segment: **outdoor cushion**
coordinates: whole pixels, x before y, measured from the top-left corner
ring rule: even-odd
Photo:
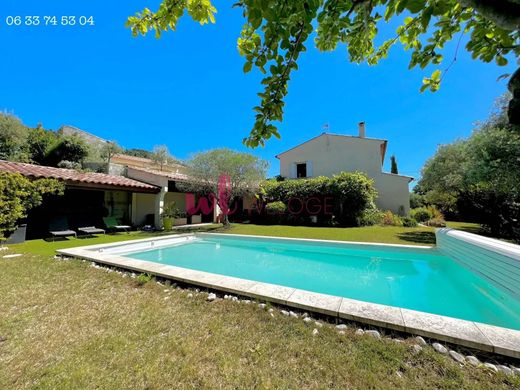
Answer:
[[[105,230],[100,228],[96,228],[95,226],[89,226],[85,227],[82,227],[78,228],[78,231],[88,234],[105,234]]]
[[[54,236],[69,236],[73,235],[76,236],[76,232],[71,230],[61,230],[59,231],[50,231],[50,233]]]

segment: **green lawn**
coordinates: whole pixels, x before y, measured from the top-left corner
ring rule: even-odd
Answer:
[[[376,389],[459,388],[503,389],[520,386],[520,378],[491,373],[486,368],[463,367],[427,347],[417,354],[412,351],[413,338],[405,339],[403,343],[355,335],[356,324],[350,324],[344,335],[339,334],[332,324],[325,323],[317,336],[311,335],[315,325],[275,313],[273,317],[253,303],[249,305],[220,299],[214,302],[206,302],[204,293],[160,285],[153,281],[139,287],[132,277],[91,267],[89,262],[77,260],[61,261],[53,259],[54,250],[84,244],[93,244],[148,237],[150,233],[134,233],[50,242],[37,240],[10,247],[9,252],[23,253],[22,257],[0,260],[0,389],[59,389],[82,388],[122,389],[219,388],[372,388]],[[274,226],[234,225],[224,232],[349,240],[403,243],[423,243],[420,238],[411,239],[412,233],[432,235],[433,229],[409,229],[386,227],[345,229]],[[221,231],[216,225],[204,229]]]
[[[234,224],[226,232],[235,234],[258,235],[285,237],[306,238],[347,241],[370,242],[375,242],[395,244],[418,245],[431,245],[435,244],[435,236],[433,228],[426,227],[410,228],[387,226],[378,226],[347,228],[290,226],[276,225],[268,226],[264,225],[242,224]]]
[[[153,281],[139,288],[134,279],[91,267],[90,263],[77,260],[58,261],[47,255],[28,253],[19,258],[0,260],[0,389],[68,389],[73,388],[132,389],[211,388],[370,388],[376,389],[447,388],[480,388],[505,389],[520,385],[520,378],[494,374],[483,368],[460,367],[449,358],[440,355],[428,346],[416,355],[411,350],[411,338],[400,344],[387,340],[376,340],[368,336],[355,336],[355,325],[351,325],[342,336],[330,325],[325,324],[316,336],[311,336],[315,325],[307,325],[302,320],[285,317],[276,311],[273,318],[255,304],[248,305],[220,299],[212,303],[206,302],[204,293],[188,298],[189,291],[159,285]],[[16,249],[32,248],[34,244]]]

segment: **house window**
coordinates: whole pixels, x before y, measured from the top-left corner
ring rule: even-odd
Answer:
[[[297,164],[296,165],[296,173],[297,173],[296,177],[299,178],[303,178],[307,177],[307,163],[299,163]]]

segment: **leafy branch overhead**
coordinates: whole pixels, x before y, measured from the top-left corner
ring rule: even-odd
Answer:
[[[314,43],[321,51],[333,51],[341,44],[346,45],[350,61],[357,63],[366,62],[372,66],[387,57],[391,47],[398,43],[411,52],[409,68],[419,67],[424,68],[431,64],[438,66],[443,62],[442,50],[448,42],[455,39],[460,43],[462,34],[470,35],[465,49],[470,52],[473,58],[486,62],[495,62],[502,66],[508,63],[507,55],[511,53],[516,57],[520,54],[520,3],[516,0],[317,0],[295,1],[259,0],[242,0],[233,5],[242,8],[246,22],[238,39],[238,50],[245,59],[244,72],[249,72],[254,66],[266,75],[262,81],[264,89],[259,95],[261,103],[253,109],[256,113],[255,122],[249,136],[243,140],[248,147],[263,145],[271,136],[280,137],[275,124],[283,119],[284,99],[288,92],[288,84],[292,71],[298,69],[297,62],[301,53],[305,51],[310,35],[314,32]],[[127,24],[135,36],[154,30],[158,38],[164,30],[175,30],[178,20],[186,13],[199,24],[214,23],[216,10],[209,0],[163,0],[156,13],[147,8],[128,19]],[[380,44],[376,45],[380,26],[398,17],[400,23],[394,36]],[[444,75],[437,68],[430,76],[424,78],[421,90],[437,91]],[[443,73],[445,73],[457,58],[453,58]]]

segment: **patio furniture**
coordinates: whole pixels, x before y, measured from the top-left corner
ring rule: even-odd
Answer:
[[[131,226],[127,225],[120,225],[117,221],[115,217],[111,216],[109,217],[104,217],[103,220],[105,225],[107,229],[111,230],[120,231],[125,231],[128,233],[131,228]]]
[[[78,228],[78,232],[80,232],[86,235],[103,234],[105,234],[105,230],[94,226],[88,226],[84,227],[80,227]]]
[[[77,237],[77,233],[73,230],[69,229],[68,220],[66,216],[60,216],[62,217],[57,217],[52,220],[49,224],[49,232],[52,236],[54,241],[56,237],[61,237],[59,238],[71,236]]]

